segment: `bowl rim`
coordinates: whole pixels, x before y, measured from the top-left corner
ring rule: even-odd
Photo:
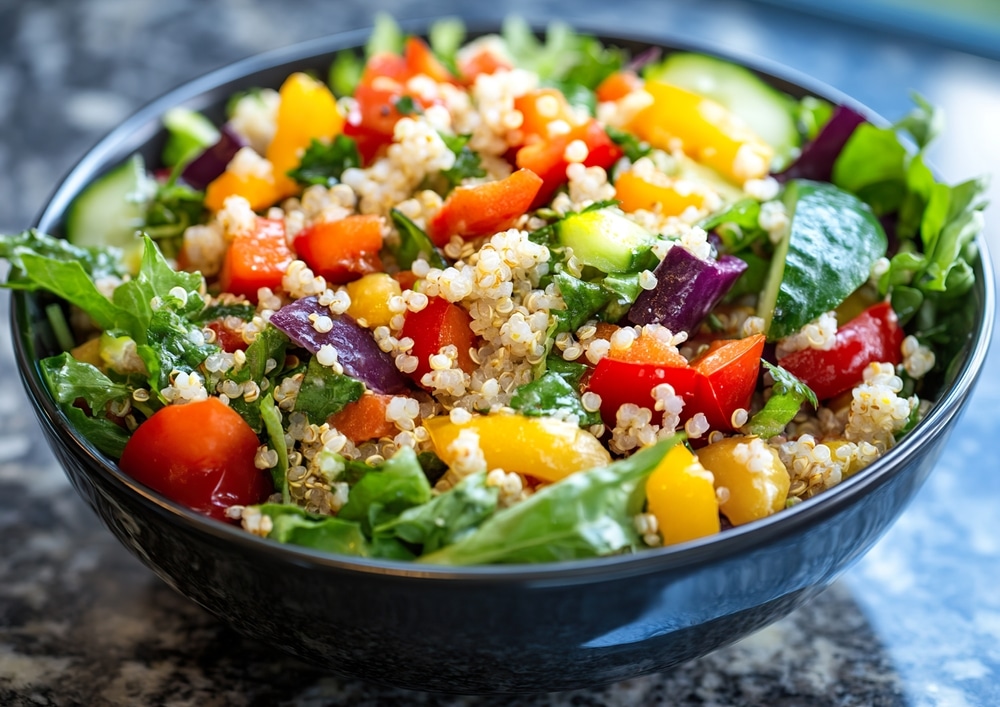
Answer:
[[[912,431],[882,457],[832,489],[764,519],[689,542],[617,556],[537,564],[485,565],[456,567],[347,556],[278,543],[212,519],[176,504],[128,477],[114,463],[78,434],[54,401],[45,384],[38,361],[30,353],[26,292],[15,290],[11,298],[11,326],[19,374],[42,423],[54,434],[62,437],[74,456],[86,458],[88,473],[96,473],[115,486],[122,486],[139,497],[144,508],[192,531],[223,542],[239,544],[247,552],[268,554],[272,560],[309,564],[329,571],[352,572],[406,579],[545,585],[598,583],[641,574],[686,568],[743,552],[818,523],[881,486],[919,454],[923,439],[940,435],[950,420],[959,414],[983,367],[992,333],[996,302],[994,274],[986,240],[982,233],[975,239],[980,253],[975,287],[981,291],[982,305],[965,361],[950,387]],[[160,130],[159,119],[168,108],[178,105],[192,106],[227,84],[257,73],[363,46],[371,28],[361,28],[307,40],[240,59],[184,82],[150,101],[90,147],[60,181],[33,222],[33,227],[45,231],[63,218],[74,197],[88,183],[149,140]],[[727,51],[707,42],[694,41],[665,32],[612,33],[577,22],[573,28],[609,43],[619,42],[663,47],[669,51],[696,51],[722,57],[745,66],[770,81],[792,85],[801,91],[854,107],[875,122],[885,124],[885,119],[840,91],[787,66],[752,55]],[[498,21],[472,18],[465,20],[471,36],[499,30]],[[431,20],[400,22],[406,31],[422,35]]]

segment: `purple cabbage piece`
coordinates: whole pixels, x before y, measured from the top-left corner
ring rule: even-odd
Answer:
[[[201,190],[225,171],[226,167],[238,150],[247,145],[246,140],[226,124],[221,127],[219,140],[186,165],[182,172],[181,177],[194,189]]]
[[[370,331],[360,326],[349,315],[332,315],[328,307],[320,304],[317,297],[309,297],[292,302],[273,313],[269,321],[284,333],[297,345],[315,354],[324,345],[329,344],[335,349],[345,374],[364,382],[369,389],[382,394],[397,394],[410,388],[409,379],[397,369],[391,356],[378,347]],[[327,333],[317,332],[309,318],[311,314],[330,317],[334,327]]]
[[[641,292],[627,314],[627,318],[631,323],[640,325],[661,324],[674,333],[694,331],[725,295],[748,266],[739,258],[728,254],[720,256],[717,261],[703,260],[681,246],[674,245],[654,272],[658,282],[654,289]]]
[[[780,183],[793,179],[807,179],[827,182],[831,181],[834,163],[848,140],[859,125],[867,121],[864,116],[847,106],[839,104],[834,110],[829,120],[821,129],[815,138],[803,147],[798,158],[783,171],[773,175]]]

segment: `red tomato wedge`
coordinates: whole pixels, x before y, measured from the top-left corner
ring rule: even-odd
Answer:
[[[276,289],[281,285],[283,274],[293,259],[293,254],[287,243],[284,220],[258,217],[256,229],[252,232],[236,236],[229,245],[219,276],[219,285],[222,291],[244,296],[256,303],[258,288],[265,287]]]
[[[883,302],[870,307],[838,329],[833,347],[828,350],[805,349],[788,355],[780,360],[779,364],[811,388],[819,400],[826,400],[852,388],[862,381],[865,368],[872,362],[900,363],[902,359],[901,346],[905,335],[890,304]]]
[[[380,216],[368,214],[364,215],[357,214],[348,216],[338,221],[317,223],[301,231],[296,237],[293,244],[298,256],[307,263],[316,274],[321,275],[333,284],[341,284],[357,279],[366,274],[383,270],[379,254],[382,245],[382,220]]]
[[[119,463],[120,469],[134,479],[172,500],[196,511],[220,520],[226,520],[225,509],[232,505],[245,505],[263,502],[274,489],[268,472],[257,469],[254,462],[259,443],[257,436],[238,413],[216,398],[211,397],[201,401],[167,406],[159,410],[139,426],[127,442]]]
[[[428,224],[428,235],[437,246],[446,245],[453,234],[467,238],[499,232],[509,227],[522,215],[527,212],[542,185],[542,179],[530,170],[520,169],[504,179],[471,186],[460,186],[452,190],[439,211]]]
[[[430,297],[428,306],[418,312],[407,312],[400,338],[410,337],[415,342],[411,354],[419,359],[417,369],[409,375],[419,383],[422,376],[430,371],[429,357],[440,352],[441,348],[448,345],[455,345],[458,351],[458,367],[469,374],[477,368],[468,350],[475,346],[477,339],[471,328],[471,317],[463,308],[440,297]]]

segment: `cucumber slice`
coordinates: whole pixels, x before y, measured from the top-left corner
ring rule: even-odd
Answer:
[[[146,173],[142,157],[136,154],[127,161],[88,185],[75,199],[68,210],[66,226],[66,236],[69,241],[80,246],[96,247],[112,246],[124,249],[127,253],[140,250],[143,242],[137,232],[145,223],[146,205],[150,195],[151,180]]]
[[[559,239],[562,245],[572,248],[573,253],[582,263],[607,273],[626,272],[632,269],[637,257],[648,251],[655,241],[654,235],[615,209],[606,208],[572,214],[558,223]]]
[[[669,55],[662,63],[646,68],[645,78],[658,80],[684,88],[716,101],[744,120],[756,134],[775,150],[776,162],[784,163],[800,145],[801,140],[795,117],[796,104],[790,97],[767,84],[755,74],[746,68],[715,57],[693,53],[678,53]]]
[[[219,140],[220,132],[209,119],[199,113],[183,107],[174,107],[166,112],[163,117],[163,123],[169,134],[162,153],[162,159],[165,166],[172,167],[180,163],[186,163]]]

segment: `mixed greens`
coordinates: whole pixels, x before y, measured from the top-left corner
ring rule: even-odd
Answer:
[[[925,164],[924,151],[941,128],[941,114],[917,96],[913,113],[884,128],[846,106],[783,94],[746,68],[698,53],[635,56],[554,22],[541,40],[521,19],[509,18],[500,34],[467,41],[461,21],[432,24],[427,41],[405,35],[391,18],[380,16],[363,53],[339,52],[323,84],[305,73],[232,99],[224,126],[182,108],[166,113],[163,169],[152,172],[137,154],[83,190],[66,215],[64,239],[31,230],[0,238],[0,255],[13,264],[7,287],[43,293],[58,352],[40,363],[53,397],[81,435],[138,480],[176,502],[273,540],[348,555],[449,564],[544,562],[617,554],[694,539],[767,516],[821,492],[880,456],[927,412],[971,334],[970,298],[986,181],[943,184]]]

